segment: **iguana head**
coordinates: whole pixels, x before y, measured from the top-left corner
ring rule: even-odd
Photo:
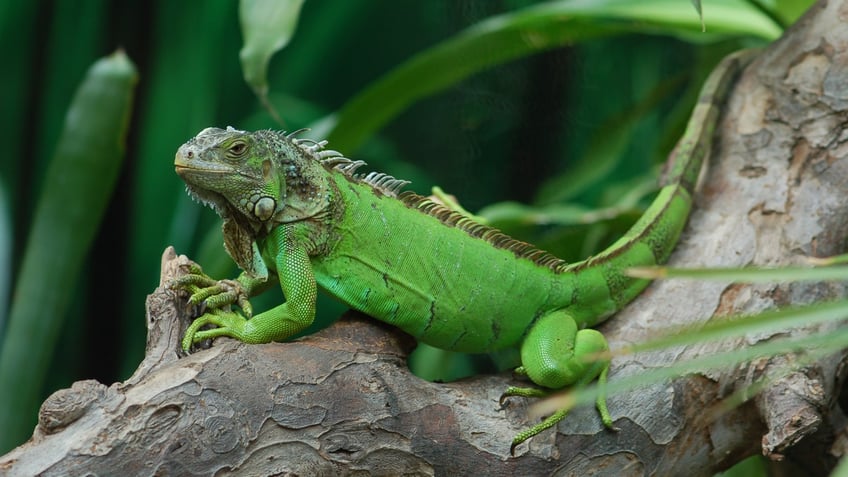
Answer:
[[[262,274],[262,266],[255,243],[256,239],[280,224],[303,220],[318,215],[328,207],[330,193],[326,170],[308,148],[301,147],[297,141],[283,133],[268,131],[245,132],[230,127],[226,129],[206,128],[178,149],[174,163],[177,174],[186,182],[189,195],[210,206],[224,219],[224,237],[228,252],[245,271]]]
[[[282,207],[285,196],[285,186],[275,168],[275,162],[264,141],[259,140],[251,134],[233,129],[207,128],[179,148],[175,157],[175,168],[178,175],[186,182],[189,193],[196,198],[210,205],[221,215],[241,214],[250,222],[266,222]]]

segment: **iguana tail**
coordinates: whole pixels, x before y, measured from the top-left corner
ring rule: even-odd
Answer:
[[[678,184],[692,194],[698,179],[704,159],[709,157],[712,149],[714,132],[720,115],[722,105],[726,100],[729,92],[742,68],[750,62],[757,50],[742,50],[725,57],[705,82],[684,133],[670,155],[669,168],[663,180],[663,186]]]
[[[752,57],[753,50],[744,50],[728,56],[714,69],[702,88],[700,96],[683,135],[670,156],[668,171],[663,181],[663,186],[655,200],[631,229],[612,245],[600,253],[586,260],[568,266],[567,270],[577,274],[576,285],[579,289],[581,283],[605,283],[608,290],[577,290],[578,295],[593,295],[597,297],[597,308],[593,311],[601,313],[589,325],[599,322],[625,305],[639,294],[649,284],[647,280],[630,277],[624,274],[628,268],[638,266],[650,266],[664,263],[672,252],[687,221],[692,205],[694,189],[704,161],[711,153],[714,133],[719,119],[721,108],[738,74]]]

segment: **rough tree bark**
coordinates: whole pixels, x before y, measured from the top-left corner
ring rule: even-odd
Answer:
[[[604,431],[593,409],[578,409],[553,432],[541,433],[509,456],[510,437],[529,424],[525,400],[512,400],[506,410],[499,410],[498,395],[515,380],[510,375],[485,376],[447,384],[427,383],[408,373],[404,358],[414,344],[407,336],[353,313],[326,331],[289,344],[247,345],[220,338],[212,348],[184,357],[178,351],[180,337],[189,319],[183,299],[161,285],[147,300],[149,333],[146,357],[130,380],[109,386],[86,380],[51,396],[43,405],[33,438],[0,459],[0,473],[11,475],[111,474],[118,469],[129,475],[409,474],[540,475],[709,475],[755,453],[801,460],[809,473],[825,473],[843,453],[845,418],[836,401],[845,375],[845,351],[784,375],[747,404],[725,412],[707,413],[729,393],[792,362],[790,355],[720,372],[704,372],[609,398],[610,411],[620,432]],[[671,262],[676,266],[798,265],[804,256],[825,256],[843,252],[848,234],[848,32],[848,0],[821,2],[747,68],[724,112],[717,145],[697,199],[697,207]],[[656,337],[669,327],[704,322],[712,317],[845,297],[845,284],[819,283],[752,286],[668,280],[651,286],[642,296],[601,328],[614,349]],[[732,346],[745,346],[773,336],[747,336],[732,344],[694,346],[615,360],[611,380]],[[163,257],[163,283],[181,273],[188,260],[168,250]],[[810,329],[784,330],[783,335],[826,332],[832,324]]]

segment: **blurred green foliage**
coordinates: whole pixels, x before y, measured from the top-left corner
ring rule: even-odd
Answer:
[[[112,190],[111,179],[94,169],[81,171],[99,180],[70,193],[50,183],[47,173],[62,135],[78,117],[67,114],[70,102],[91,64],[122,47],[139,72],[123,164],[107,205],[92,240],[74,228],[49,234],[53,242],[76,241],[80,271],[60,284],[72,298],[55,319],[55,342],[44,336],[15,336],[37,361],[51,362],[45,380],[35,372],[29,381],[13,383],[39,397],[12,405],[8,396],[19,389],[0,389],[0,415],[15,421],[1,419],[0,454],[23,441],[34,426],[37,406],[47,394],[86,377],[109,383],[127,378],[142,358],[145,340],[144,299],[158,284],[159,257],[168,244],[198,261],[211,276],[231,276],[238,272],[222,250],[217,216],[189,200],[171,166],[176,147],[208,125],[292,130],[310,125],[315,135],[332,138],[330,146],[379,170],[414,181],[410,188],[424,194],[437,183],[472,211],[501,202],[480,212],[497,226],[574,261],[606,245],[633,222],[657,178],[657,169],[683,127],[701,80],[725,52],[772,41],[811,1],[722,0],[700,2],[707,31],[688,0],[596,1],[469,0],[411,1],[322,0],[282,2],[301,10],[287,17],[252,13],[255,19],[277,19],[295,29],[289,38],[261,53],[272,56],[265,76],[248,65],[266,65],[243,51],[243,39],[260,38],[239,8],[269,8],[270,2],[145,2],[44,0],[0,3],[0,43],[5,46],[0,132],[5,148],[0,169],[0,352],[10,346],[8,314],[25,253],[44,254],[42,274],[52,275],[50,243],[31,237],[37,203],[52,193],[71,206],[88,194]],[[418,371],[433,379],[474,372],[467,359],[428,370],[424,359]],[[323,299],[317,327],[331,322],[344,308]],[[267,101],[258,99],[244,78],[267,89]],[[0,367],[27,367],[28,359],[16,358]],[[265,303],[283,299],[276,293],[265,293]],[[279,114],[283,124],[277,124],[267,105]]]

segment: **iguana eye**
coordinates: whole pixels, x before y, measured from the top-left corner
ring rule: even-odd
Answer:
[[[237,141],[228,147],[227,152],[228,156],[236,158],[244,155],[248,148],[248,146],[245,142],[241,141]]]

